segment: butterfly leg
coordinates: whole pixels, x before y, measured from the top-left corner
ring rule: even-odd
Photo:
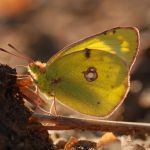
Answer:
[[[56,102],[55,95],[51,105],[50,110],[50,114],[53,114],[52,112],[54,111],[54,115],[58,116],[56,108]]]
[[[40,106],[40,101],[39,90],[37,86],[35,86],[35,92],[37,96],[37,101],[36,99],[37,103],[37,108],[38,108],[45,113],[50,114],[48,115],[52,115],[52,113],[51,113],[48,111],[47,111]]]
[[[37,103],[37,107],[40,107],[41,109],[40,105],[40,101],[39,90],[37,86],[35,86],[35,92],[37,96],[37,100],[36,98]]]
[[[56,106],[56,102],[55,95],[52,101],[51,108],[50,106],[50,111],[47,111],[40,106],[40,103],[39,104],[38,102],[40,102],[39,92],[39,90],[37,86],[36,87],[35,91],[38,97],[37,96],[37,101],[38,105],[37,106],[39,109],[45,113],[50,114],[48,115],[56,115],[57,116]],[[54,114],[53,113],[54,110]]]

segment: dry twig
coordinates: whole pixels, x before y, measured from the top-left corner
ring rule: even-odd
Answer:
[[[128,122],[115,121],[101,120],[84,119],[72,118],[60,116],[46,115],[37,114],[33,114],[32,118],[45,123],[50,123],[50,125],[43,127],[46,128],[48,130],[70,130],[75,129],[99,131],[109,131],[118,133],[129,134],[139,133],[140,134],[150,134],[150,124],[146,123]]]

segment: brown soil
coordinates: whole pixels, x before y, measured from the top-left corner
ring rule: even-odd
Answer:
[[[30,118],[32,114],[29,110],[29,109],[24,106],[23,98],[20,96],[20,92],[18,87],[14,86],[16,82],[16,77],[8,74],[16,74],[16,70],[15,69],[11,69],[9,66],[5,65],[0,65],[0,117],[0,150],[8,149],[11,150],[30,150],[34,149],[39,150],[53,150],[54,148],[52,140],[49,137],[49,135],[47,131],[42,129],[41,131],[41,124],[37,122],[30,122],[29,119]],[[32,125],[35,125],[36,123],[36,128]]]

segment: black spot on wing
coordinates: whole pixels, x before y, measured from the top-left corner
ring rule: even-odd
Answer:
[[[100,103],[98,100],[97,102],[98,106]]]
[[[107,33],[107,31],[104,31],[103,34],[106,35]]]
[[[114,85],[111,85],[112,90],[114,87]]]
[[[116,30],[114,28],[112,32],[113,32],[114,35],[116,32]]]
[[[91,50],[87,48],[85,50],[85,56],[86,58],[90,58],[91,52]]]
[[[51,82],[52,85],[55,85],[61,82],[62,79],[60,78],[54,78],[56,79],[52,79]]]

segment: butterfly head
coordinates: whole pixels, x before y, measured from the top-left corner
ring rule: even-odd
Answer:
[[[45,69],[46,63],[41,63],[40,61],[36,61],[31,63],[28,65],[28,70],[31,75],[35,81],[36,80],[37,80],[39,75],[43,74],[45,71]]]

